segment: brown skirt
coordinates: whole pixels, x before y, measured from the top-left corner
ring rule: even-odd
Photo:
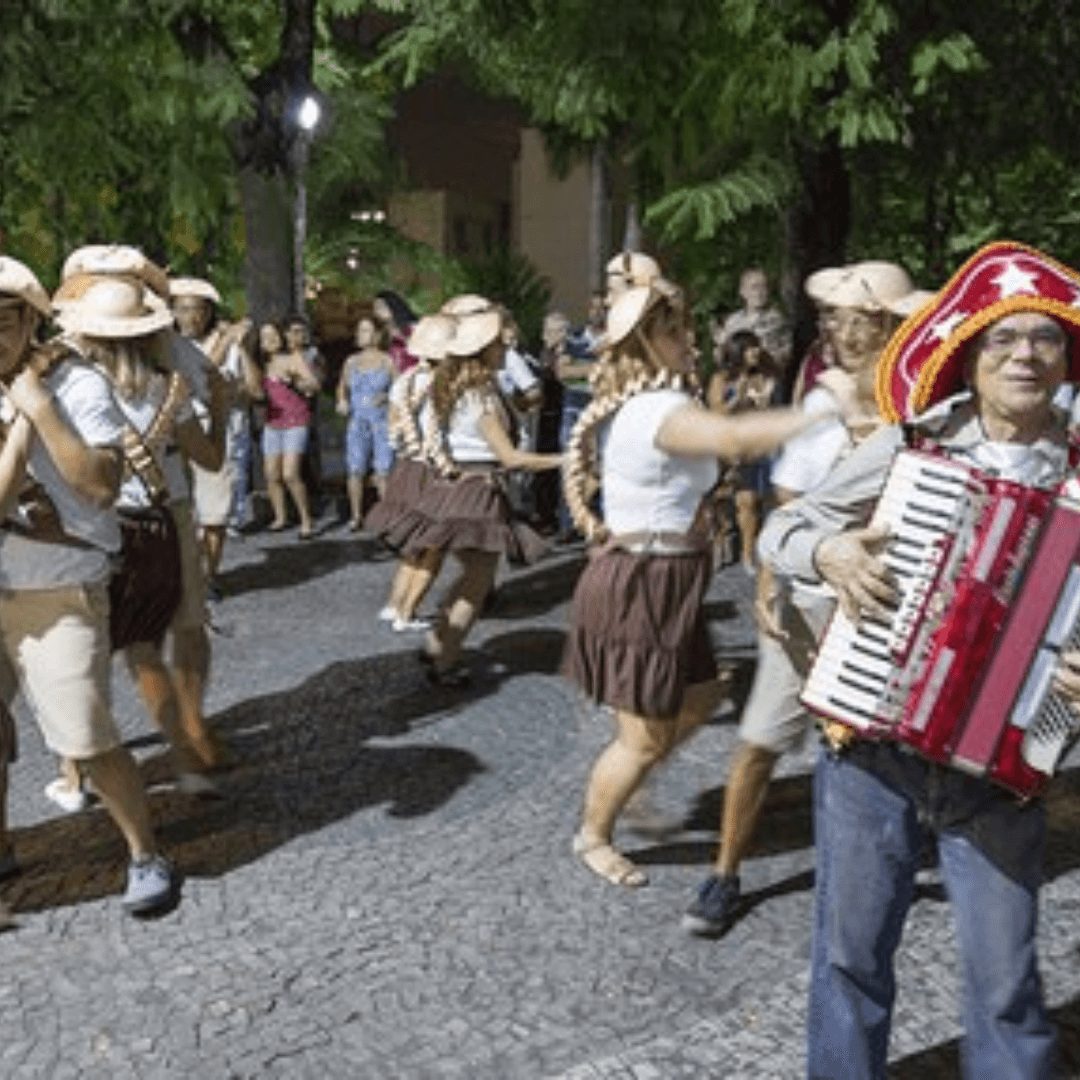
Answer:
[[[371,532],[393,549],[399,550],[424,520],[417,511],[423,495],[434,475],[429,465],[416,459],[399,457],[387,477],[384,494],[365,516],[364,529]]]
[[[715,679],[717,668],[702,614],[702,602],[711,578],[711,558],[708,551],[683,555],[635,555],[615,548],[599,552],[589,560],[577,584],[571,606],[570,627],[561,670],[594,701],[653,719],[674,718],[680,710],[686,687]]]
[[[426,489],[415,511],[420,522],[403,546],[404,553],[411,558],[430,548],[450,551],[476,550],[505,555],[513,563],[533,563],[546,552],[548,544],[526,524],[514,518],[501,474],[493,472],[467,473],[459,478],[433,480]]]

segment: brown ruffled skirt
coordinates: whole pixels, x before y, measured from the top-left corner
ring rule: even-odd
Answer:
[[[571,605],[570,627],[561,670],[594,701],[653,719],[675,718],[687,687],[716,678],[717,668],[702,615],[702,602],[712,575],[710,552],[676,555],[636,555],[614,548],[598,552],[588,562],[578,582]]]
[[[387,477],[383,495],[365,516],[363,524],[364,529],[373,533],[388,546],[399,551],[425,520],[418,510],[424,493],[434,478],[433,470],[424,461],[399,456]]]
[[[547,550],[548,545],[533,529],[514,517],[501,473],[494,472],[468,473],[456,479],[434,479],[427,487],[416,508],[417,527],[413,529],[402,549],[407,556],[414,557],[431,548],[450,551],[470,549],[505,555],[514,564],[536,562]]]

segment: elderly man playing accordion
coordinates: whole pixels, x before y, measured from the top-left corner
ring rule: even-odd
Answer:
[[[803,700],[829,718],[815,778],[816,885],[808,1027],[808,1074],[812,1077],[884,1077],[895,986],[893,959],[912,898],[920,850],[928,834],[937,839],[943,879],[952,904],[962,965],[965,1075],[981,1080],[1047,1077],[1054,1072],[1055,1032],[1044,1007],[1035,947],[1038,890],[1042,871],[1045,814],[1041,800],[1002,780],[992,763],[979,770],[900,735],[919,726],[905,710],[927,684],[913,681],[881,707],[905,718],[893,731],[869,717],[861,676],[831,654],[829,630]],[[856,634],[876,625],[887,668],[908,663],[894,647],[907,625],[890,625],[904,605],[904,585],[894,557],[904,525],[883,526],[886,499],[869,524],[897,453],[906,445],[937,457],[908,459],[943,463],[936,476],[960,465],[1002,487],[1009,481],[1046,492],[1066,493],[1078,462],[1066,434],[1066,419],[1051,403],[1059,384],[1080,372],[1080,274],[1021,244],[994,243],[975,254],[934,298],[904,322],[883,352],[878,373],[878,405],[891,423],[865,442],[814,491],[774,512],[760,539],[761,554],[783,577],[827,583],[835,590],[842,613]],[[1080,653],[1065,644],[1048,695],[1067,719],[1063,747],[1075,730],[1080,691]],[[936,690],[969,727],[980,723],[980,678],[943,680]],[[948,621],[950,586],[939,577],[930,591],[929,620]],[[824,692],[825,709],[810,699],[815,679],[836,682]],[[1067,561],[1077,562],[1078,530],[1053,529],[1069,535]],[[948,529],[932,551],[962,546]],[[1013,572],[1008,586],[1023,592],[1023,575]]]

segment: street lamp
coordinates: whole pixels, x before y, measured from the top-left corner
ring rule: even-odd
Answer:
[[[303,314],[305,301],[305,287],[304,256],[307,226],[307,206],[306,175],[311,139],[321,117],[321,106],[318,99],[312,94],[306,94],[295,110],[296,135],[293,148],[294,158],[293,162],[295,191],[294,218],[294,311]]]

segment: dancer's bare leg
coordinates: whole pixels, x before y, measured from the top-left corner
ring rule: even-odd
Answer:
[[[285,490],[283,482],[283,455],[275,454],[264,457],[264,472],[267,488],[267,492],[273,511],[273,518],[269,527],[273,529],[283,528],[287,522],[285,499]]]
[[[428,637],[427,650],[434,660],[436,671],[446,671],[454,665],[459,658],[465,637],[481,611],[485,600],[494,582],[499,556],[495,553],[473,550],[464,550],[455,553],[461,565],[461,573],[452,585],[437,624]]]

